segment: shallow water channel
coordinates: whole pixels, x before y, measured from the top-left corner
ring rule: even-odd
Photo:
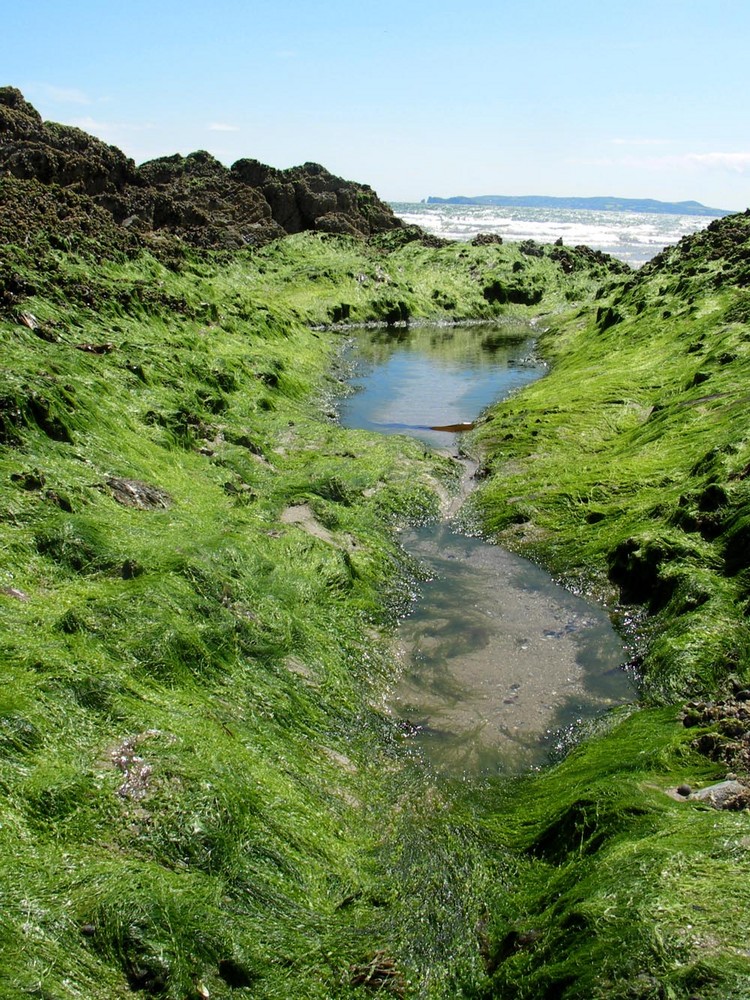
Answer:
[[[402,532],[404,548],[422,564],[425,576],[411,614],[400,623],[396,642],[404,670],[387,704],[431,764],[454,774],[517,773],[539,766],[573,737],[580,726],[615,705],[631,701],[635,693],[623,666],[629,655],[603,610],[556,584],[548,574],[529,561],[479,539],[461,534],[452,522],[453,508],[442,522]],[[543,369],[533,358],[533,328],[515,320],[504,325],[363,331],[355,335],[350,359],[355,364],[354,393],[341,403],[341,421],[345,426],[408,434],[456,455],[459,434],[431,428],[473,421],[485,407],[541,375]]]

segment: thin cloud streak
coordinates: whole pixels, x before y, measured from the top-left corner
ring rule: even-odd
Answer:
[[[156,127],[152,124],[144,123],[137,124],[133,123],[99,121],[89,117],[84,117],[71,120],[70,124],[76,127],[92,133],[96,135],[103,133],[126,132],[135,133],[152,130]]]
[[[240,127],[235,125],[215,122],[209,124],[207,128],[211,131],[222,132],[237,132],[241,131]]]
[[[686,158],[689,162],[702,166],[727,170],[741,174],[750,173],[750,151],[745,152],[714,152],[702,154],[689,154]]]
[[[706,153],[689,153],[678,155],[646,157],[628,156],[622,158],[604,157],[580,158],[570,158],[566,162],[581,166],[608,167],[621,167],[659,171],[666,170],[693,170],[697,168],[726,171],[738,174],[750,173],[750,151],[728,152],[717,151]]]
[[[61,104],[90,105],[94,103],[93,99],[83,91],[77,88],[69,88],[43,83],[37,83],[28,88],[43,98],[53,103]]]
[[[618,137],[610,140],[613,145],[624,146],[651,146],[666,145],[670,140],[657,138],[624,138]]]

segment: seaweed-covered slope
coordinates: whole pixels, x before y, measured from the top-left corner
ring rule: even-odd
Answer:
[[[615,714],[553,769],[499,791],[486,825],[518,860],[505,897],[490,908],[488,998],[560,997],[569,1000],[748,998],[747,897],[750,885],[747,860],[750,717],[745,700],[750,697],[750,429],[746,418],[750,364],[748,276],[750,213],[726,218],[659,255],[639,272],[604,283],[595,300],[566,316],[549,316],[540,346],[552,363],[549,375],[496,408],[474,438],[484,454],[486,478],[476,500],[483,526],[503,543],[532,555],[577,587],[607,600],[632,641],[645,699],[637,710]]]
[[[724,686],[731,674],[748,671],[747,609],[750,550],[748,546],[750,435],[745,417],[750,366],[750,267],[750,214],[723,218],[662,254],[638,272],[601,290],[595,306],[563,322],[552,322],[542,342],[554,363],[550,376],[528,390],[521,399],[500,406],[480,434],[493,474],[482,495],[481,506],[491,530],[510,544],[528,547],[568,575],[598,576],[603,586],[614,585],[625,604],[645,605],[651,615],[645,626],[654,637],[647,655],[646,690],[669,697]]]
[[[185,261],[168,269],[147,253],[96,262],[53,249],[43,260],[14,246],[0,323],[3,363],[0,397],[0,785],[4,794],[0,814],[0,997],[39,995],[63,998],[335,997],[353,995],[380,948],[406,969],[389,925],[395,887],[376,856],[381,837],[388,841],[388,781],[403,779],[394,729],[369,702],[390,668],[376,632],[387,620],[404,563],[387,527],[397,518],[433,511],[432,477],[450,477],[449,462],[423,458],[423,449],[342,430],[321,414],[337,339],[313,332],[283,301],[257,289],[258,265]],[[291,238],[326,247],[315,233]]]

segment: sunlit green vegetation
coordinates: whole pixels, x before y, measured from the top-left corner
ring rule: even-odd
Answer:
[[[697,752],[677,715],[684,698],[746,677],[744,482],[748,458],[742,408],[747,319],[744,287],[724,259],[689,263],[684,249],[637,276],[616,273],[597,257],[560,248],[457,244],[437,249],[394,233],[368,241],[304,233],[247,253],[193,255],[174,246],[127,252],[87,239],[37,241],[3,249],[0,399],[0,610],[4,683],[0,695],[0,893],[0,998],[327,998],[384,995],[419,998],[744,997],[746,990],[747,816],[669,798],[667,788],[716,780],[726,771]],[[640,629],[647,708],[612,716],[561,764],[524,779],[455,784],[428,772],[379,706],[394,669],[388,636],[411,596],[415,568],[398,546],[394,526],[436,516],[439,492],[457,480],[453,462],[408,439],[340,429],[335,419],[346,321],[395,323],[537,314],[552,374],[496,410],[473,441],[489,474],[474,511],[487,532],[534,555],[576,586],[631,605]]]
[[[488,477],[476,497],[476,514],[492,537],[537,559],[574,587],[607,601],[633,644],[646,706],[581,745],[561,766],[502,791],[488,820],[494,833],[521,857],[495,932],[496,967],[487,997],[663,997],[750,997],[745,896],[750,885],[746,851],[750,829],[747,811],[723,812],[665,794],[682,784],[697,788],[719,781],[736,768],[747,779],[746,725],[727,718],[719,705],[711,732],[682,726],[682,706],[691,696],[718,701],[744,692],[750,678],[747,533],[750,438],[744,412],[748,366],[747,252],[750,227],[745,216],[719,223],[666,252],[635,275],[603,287],[594,302],[579,311],[549,319],[539,346],[551,362],[550,374],[495,410],[476,434]],[[709,759],[696,752],[696,745],[710,749]]]

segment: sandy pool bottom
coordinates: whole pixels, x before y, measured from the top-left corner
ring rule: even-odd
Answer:
[[[453,533],[447,524],[435,524],[403,533],[404,548],[421,561],[431,579],[423,584],[412,614],[400,623],[396,649],[403,665],[402,678],[389,697],[388,710],[401,721],[404,735],[415,740],[428,760],[439,768],[468,773],[518,773],[541,764],[578,726],[612,707],[633,700],[635,692],[624,668],[628,653],[603,610],[557,585],[543,570],[524,559],[481,540]]]

